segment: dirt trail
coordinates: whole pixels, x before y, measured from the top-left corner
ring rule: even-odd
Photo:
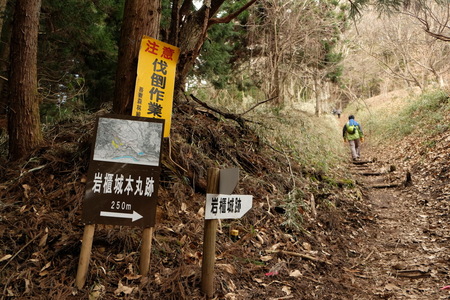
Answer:
[[[355,240],[354,247],[348,255],[353,265],[347,272],[353,274],[355,285],[359,287],[361,295],[353,299],[450,299],[450,292],[439,288],[450,284],[449,265],[450,252],[448,243],[450,236],[448,221],[448,212],[439,200],[419,190],[413,180],[411,185],[405,185],[406,175],[404,171],[397,171],[394,163],[384,159],[380,152],[376,160],[371,158],[357,164],[350,164],[350,168],[359,184],[363,186],[364,199],[371,212],[369,218],[370,222],[352,236]],[[376,154],[376,149],[365,149],[364,153]]]

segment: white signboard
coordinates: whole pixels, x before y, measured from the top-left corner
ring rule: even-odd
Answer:
[[[252,208],[252,203],[253,195],[237,195],[215,194],[207,194],[205,213],[205,219],[235,219],[240,218],[247,212]]]

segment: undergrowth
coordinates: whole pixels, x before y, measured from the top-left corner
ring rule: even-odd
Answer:
[[[266,142],[275,148],[296,160],[302,165],[312,167],[317,171],[328,172],[342,160],[343,150],[341,144],[339,129],[336,123],[328,116],[317,117],[308,113],[292,110],[284,110],[278,117],[271,117],[269,116],[265,118],[266,126],[258,128],[258,133],[265,138]]]
[[[332,177],[342,177],[338,173],[347,149],[343,147],[341,139],[340,126],[336,117],[331,115],[314,116],[314,111],[307,111],[303,108],[299,109],[295,104],[275,105],[270,101],[263,103],[261,99],[256,99],[254,94],[244,94],[240,92],[233,93],[231,89],[227,91],[214,93],[204,90],[195,94],[209,105],[225,112],[231,112],[237,115],[246,112],[242,116],[257,134],[262,142],[279,153],[291,164],[300,164],[305,169],[303,174],[294,173],[291,169],[289,173],[292,178],[291,182],[295,182],[294,177],[304,177],[308,181],[313,182],[313,186],[319,185],[319,181],[316,177],[319,173],[322,178],[328,178],[333,182],[324,182],[327,187],[342,188],[332,183],[339,182]],[[294,185],[291,190],[282,198],[275,200],[274,205],[282,209],[284,217],[283,226],[292,230],[304,231],[304,214],[311,214],[309,205],[311,194],[324,192],[310,187],[302,186],[302,187]]]
[[[254,91],[247,93],[231,89],[227,91],[215,91],[203,89],[201,93],[196,91],[202,100],[223,111],[242,115],[255,130],[265,143],[276,150],[284,154],[286,158],[296,160],[302,165],[311,167],[318,171],[326,172],[341,162],[344,152],[341,143],[339,127],[335,118],[330,115],[315,116],[313,112],[308,112],[294,108],[289,105],[274,105],[273,101],[264,102],[263,95]]]
[[[385,107],[378,108],[374,106],[372,111],[370,112],[359,104],[352,107],[347,108],[347,111],[359,111],[359,117],[365,129],[365,132],[370,132],[372,142],[377,143],[390,142],[388,141],[397,140],[409,135],[418,135],[424,138],[431,137],[442,132],[449,130],[450,125],[443,120],[450,112],[450,100],[448,92],[441,90],[434,90],[425,92],[418,96],[411,96],[405,99],[398,99],[394,101],[403,101],[407,104],[401,109],[396,111]]]

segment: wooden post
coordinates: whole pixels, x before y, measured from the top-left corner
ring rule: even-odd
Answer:
[[[150,268],[151,248],[152,244],[152,239],[154,228],[155,227],[150,227],[148,228],[144,228],[143,232],[143,236],[141,249],[140,258],[140,274],[144,276],[147,276]]]
[[[203,293],[205,293],[208,298],[212,298],[214,293],[214,275],[215,253],[216,235],[218,220],[214,219],[215,220],[204,220],[204,232],[203,251],[202,266],[201,289]],[[219,190],[219,186],[220,170],[217,168],[209,168],[207,176],[207,193],[212,194],[218,194]]]
[[[82,241],[82,245],[80,255],[77,273],[76,281],[76,285],[78,289],[82,289],[85,283],[87,276],[92,247],[93,239],[95,228],[95,224],[85,225]]]

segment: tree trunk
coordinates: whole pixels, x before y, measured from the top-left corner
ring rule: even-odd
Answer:
[[[17,0],[15,9],[11,45],[11,68],[9,80],[9,85],[10,97],[8,119],[9,147],[9,155],[12,160],[17,160],[27,155],[42,142],[42,137],[39,114],[39,102],[37,88],[37,50],[39,22],[39,17],[41,4],[41,0]]]
[[[319,81],[316,74],[314,76],[314,89],[316,100],[315,110],[315,114],[316,116],[320,116],[322,112],[321,109],[321,105],[320,88]]]
[[[12,30],[12,15],[7,12],[11,12],[14,10],[12,1],[1,0],[0,3],[0,13],[5,17],[1,18],[1,29],[0,58],[0,115],[6,115],[7,111],[8,101],[9,96],[8,91],[9,62],[10,52],[10,45]]]
[[[2,31],[2,27],[4,22],[4,19],[7,19],[3,16],[5,16],[6,5],[7,5],[8,0],[0,0],[0,13],[2,17],[0,19],[0,32]]]
[[[139,51],[142,37],[145,35],[158,39],[158,35],[160,26],[161,10],[160,0],[149,1],[145,0],[126,0],[122,25],[120,45],[118,56],[118,67],[116,75],[116,82],[113,109],[115,113],[122,114],[131,115],[136,79],[137,67]]]
[[[174,96],[174,104],[181,100],[184,96],[183,88],[187,77],[200,53],[201,48],[206,38],[206,33],[209,26],[210,26],[209,21],[216,13],[225,0],[211,0],[209,5],[203,5],[199,10],[194,13],[186,13],[181,7],[180,12],[179,20],[185,20],[177,29],[178,44],[175,46],[180,47],[181,51],[177,67]]]
[[[161,15],[160,0],[153,1],[141,0],[127,0],[125,6],[125,13],[122,28],[117,75],[116,80],[115,96],[113,109],[116,113],[127,114],[131,113],[134,93],[139,48],[142,35],[147,35],[158,39],[160,15]],[[192,0],[179,1],[174,0],[172,4],[172,13],[170,31],[166,36],[169,40],[164,41],[181,49],[176,71],[174,98],[175,103],[184,97],[183,88],[188,74],[194,65],[206,37],[206,31],[214,22],[209,22],[226,0],[213,0],[205,1],[203,6],[198,10],[192,10],[193,5]],[[256,1],[251,0],[241,8],[246,9]],[[226,20],[216,19],[215,23],[229,22],[232,18]]]
[[[277,106],[284,104],[284,101],[281,94],[280,83],[280,57],[281,55],[279,45],[279,38],[280,40],[279,32],[279,28],[278,19],[274,18],[272,26],[269,27],[269,39],[268,43],[270,60],[269,72],[270,72],[270,79],[268,95],[269,98],[277,98],[271,103]]]

